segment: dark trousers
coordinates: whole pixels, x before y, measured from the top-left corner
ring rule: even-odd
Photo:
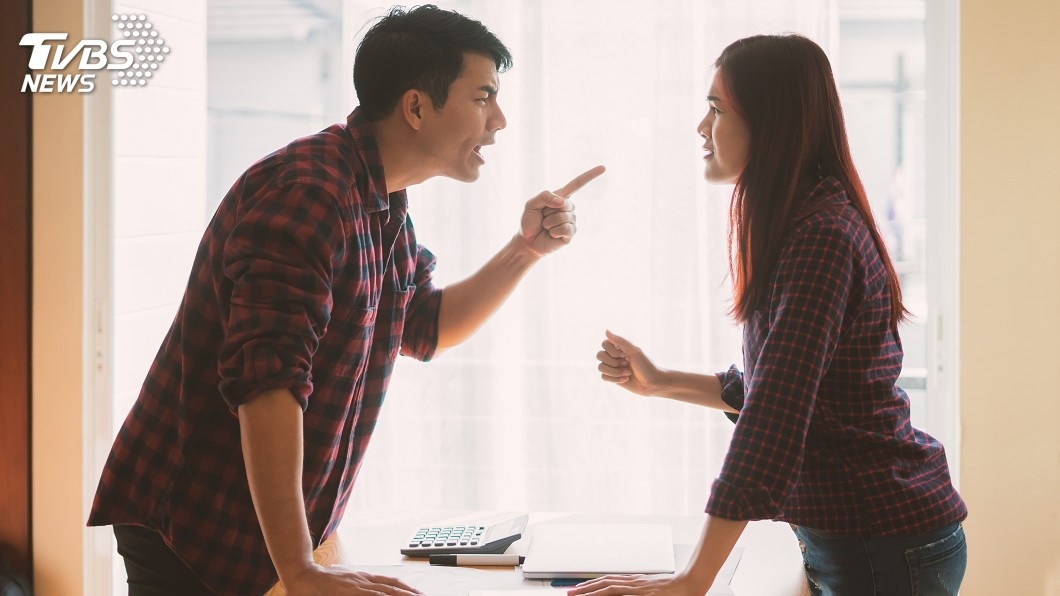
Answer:
[[[208,595],[212,593],[186,565],[164,542],[157,532],[140,526],[132,525],[114,525],[113,529],[117,542],[118,553],[123,557],[128,577],[129,596],[187,596]]]

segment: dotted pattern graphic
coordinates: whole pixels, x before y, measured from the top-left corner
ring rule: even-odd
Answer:
[[[170,52],[163,39],[144,14],[134,15],[114,14],[112,20],[124,39],[134,41],[136,45],[133,51],[135,59],[132,65],[126,68],[115,72],[111,82],[113,86],[133,87],[146,85]]]

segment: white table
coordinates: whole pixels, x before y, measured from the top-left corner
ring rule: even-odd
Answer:
[[[421,559],[410,559],[400,555],[400,550],[416,528],[429,525],[447,525],[476,520],[487,522],[520,513],[471,511],[378,509],[357,511],[348,510],[338,533],[341,546],[340,562],[344,566],[399,578],[433,596],[465,596],[470,591],[487,589],[512,590],[546,588],[549,582],[540,580],[523,580],[520,568],[470,568],[432,567]],[[729,587],[736,596],[808,596],[797,539],[786,524],[760,521],[750,523],[736,546],[743,548],[742,557]],[[507,553],[525,554],[534,526],[541,522],[572,523],[651,523],[668,524],[672,529],[675,546],[680,569],[698,540],[705,516],[661,516],[532,512],[522,538],[508,548]]]

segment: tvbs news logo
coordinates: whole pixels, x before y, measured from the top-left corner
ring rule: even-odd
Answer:
[[[39,93],[88,93],[95,89],[97,75],[102,71],[112,72],[111,83],[113,87],[142,87],[148,83],[171,51],[145,15],[114,14],[111,20],[122,36],[111,43],[100,39],[84,39],[67,51],[68,33],[27,33],[21,38],[20,45],[32,47],[28,64],[31,73],[25,75],[21,91]],[[76,60],[79,73],[74,74],[62,72]]]

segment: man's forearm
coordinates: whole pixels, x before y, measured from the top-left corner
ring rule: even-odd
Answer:
[[[449,348],[465,341],[497,310],[514,290],[531,266],[540,258],[531,252],[517,235],[474,274],[463,280],[446,286],[443,291],[439,319],[439,349]]]
[[[302,461],[303,457],[302,410],[289,390],[273,390],[264,392],[238,408],[242,448],[253,502],[271,558],[281,581],[287,584],[295,576],[313,564],[312,543],[307,523],[302,488]]]

